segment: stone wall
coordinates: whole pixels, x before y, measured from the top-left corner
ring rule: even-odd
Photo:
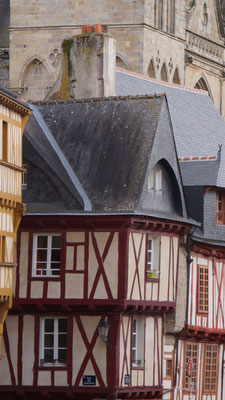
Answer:
[[[168,29],[168,2],[164,0],[163,17],[163,26],[159,30],[157,26],[157,7],[158,3],[153,0],[115,0],[111,1],[99,0],[34,0],[30,3],[26,0],[11,0],[10,57],[10,86],[15,88],[22,87],[21,94],[26,98],[34,98],[39,99],[45,96],[60,76],[61,60],[61,47],[63,40],[81,32],[81,25],[92,24],[102,24],[107,25],[109,33],[117,39],[117,53],[118,65],[139,73],[149,75],[157,79],[182,84],[193,87],[200,78],[204,77],[210,89],[213,101],[224,117],[225,113],[225,100],[224,55],[224,39],[221,35],[217,17],[216,0],[206,1],[194,1],[183,0],[175,1],[175,19],[174,32],[170,33]],[[186,50],[194,62],[185,65]],[[38,82],[42,82],[40,89],[36,90]],[[38,72],[36,67],[39,62]]]

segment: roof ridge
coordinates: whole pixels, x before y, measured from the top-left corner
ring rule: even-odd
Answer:
[[[163,92],[159,94],[155,94],[149,95],[151,94],[139,95],[119,96],[99,97],[90,98],[78,99],[67,99],[47,100],[42,100],[30,101],[29,103],[34,105],[41,104],[48,104],[69,103],[75,103],[96,102],[100,102],[114,100],[125,100],[146,99],[150,99],[164,97],[167,95]]]
[[[147,75],[143,75],[139,73],[131,71],[118,67],[116,67],[116,71],[124,73],[130,75],[132,75],[141,79],[144,79],[148,81],[152,81],[153,82],[161,85],[170,86],[178,89],[185,90],[192,92],[196,92],[206,94],[208,95],[208,92],[204,90],[200,89],[192,88],[182,85],[177,84],[155,79],[155,78],[148,77]]]
[[[199,156],[189,157],[183,156],[185,157],[178,157],[178,161],[184,161],[182,162],[189,161],[206,161],[210,160],[212,161],[217,160],[217,156]]]

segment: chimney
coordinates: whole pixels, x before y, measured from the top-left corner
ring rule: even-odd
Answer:
[[[115,77],[116,55],[116,42],[114,38],[107,33],[107,26],[97,25],[86,25],[82,26],[82,33],[64,41],[62,46],[63,50],[61,77],[49,94],[48,98],[60,99],[77,98],[107,97],[115,95]]]
[[[74,43],[73,48],[73,53],[75,72],[72,78],[72,86],[74,94],[76,98],[105,97],[115,95],[115,70],[116,56],[115,39],[107,34],[107,29],[105,26],[97,25],[93,26],[89,25],[84,25],[82,28],[82,34],[75,36],[73,40]]]

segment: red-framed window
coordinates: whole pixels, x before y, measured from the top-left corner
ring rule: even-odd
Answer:
[[[215,221],[219,224],[225,224],[225,191],[217,191],[217,221]]]
[[[184,371],[184,380],[183,384],[184,388],[190,389],[191,387],[195,392],[196,388],[197,375],[198,363],[198,344],[193,342],[186,342],[185,345],[184,366],[183,365]],[[188,366],[191,361],[192,368],[190,372]]]
[[[198,270],[197,289],[197,312],[199,313],[203,313],[207,314],[208,312],[208,294],[209,296],[208,284],[209,280],[208,279],[208,266],[198,265]]]
[[[203,383],[203,391],[206,393],[216,393],[217,389],[218,369],[218,345],[214,344],[206,344],[204,350],[204,367],[203,376],[204,376]]]

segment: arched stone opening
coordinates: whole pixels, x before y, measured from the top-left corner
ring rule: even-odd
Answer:
[[[26,67],[22,75],[21,84],[23,91],[22,95],[27,99],[36,100],[43,100],[46,96],[51,87],[51,78],[49,73],[46,67],[38,58],[34,58]]]
[[[160,74],[160,79],[163,81],[168,82],[167,70],[166,69],[165,62],[162,66]]]
[[[151,78],[155,78],[155,70],[153,62],[153,60],[151,60],[148,68],[148,76]]]
[[[209,86],[204,78],[205,77],[201,77],[197,82],[194,87],[194,88],[207,91],[209,95],[209,96],[212,100],[213,102],[213,99],[211,91]]]
[[[173,83],[178,84],[180,84],[180,81],[178,69],[176,67],[173,77]]]
[[[130,70],[129,66],[128,65],[121,57],[117,55],[116,58],[116,67],[118,67],[123,69]]]

